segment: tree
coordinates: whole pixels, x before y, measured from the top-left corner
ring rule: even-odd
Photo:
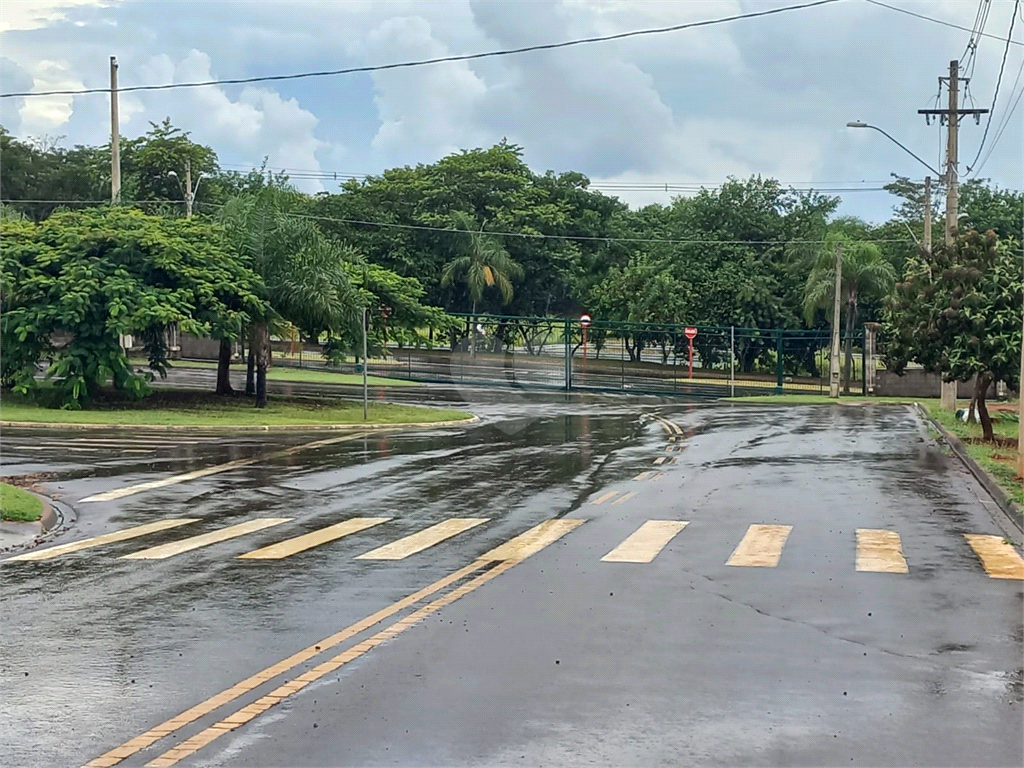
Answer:
[[[1000,240],[992,230],[983,235],[973,230],[959,236],[951,246],[937,246],[930,255],[923,250],[907,264],[906,275],[886,304],[884,331],[887,344],[887,365],[900,374],[908,362],[918,362],[927,370],[941,374],[945,381],[976,379],[975,388],[978,414],[986,441],[995,440],[985,400],[987,390],[993,382],[1004,381],[1010,388],[1018,388],[1021,347],[1022,299],[1024,292],[1021,273],[1019,240]]]
[[[836,249],[842,244],[841,294],[840,301],[846,308],[844,341],[845,355],[844,391],[849,394],[852,360],[852,334],[857,322],[859,301],[868,296],[885,297],[891,290],[895,282],[895,271],[874,243],[855,239],[857,235],[868,235],[868,227],[857,220],[844,219],[834,223],[833,228],[812,264],[804,292],[803,308],[806,321],[810,325],[818,309],[827,309],[834,306]]]
[[[269,185],[255,194],[242,195],[229,202],[221,212],[219,217],[237,251],[263,280],[269,300],[270,312],[250,324],[250,351],[247,378],[247,394],[255,394],[257,408],[267,405],[266,373],[270,363],[270,325],[277,320],[287,321],[311,336],[317,337],[323,331],[337,334],[357,323],[358,298],[349,280],[346,263],[355,258],[354,252],[325,237],[304,213],[307,200],[293,190]]]
[[[486,233],[484,227],[463,211],[457,211],[451,215],[452,228],[460,232],[461,237],[453,238],[451,250],[456,256],[444,266],[441,277],[441,287],[453,286],[457,281],[463,282],[472,302],[471,316],[474,323],[478,304],[483,300],[486,288],[495,288],[500,295],[502,305],[508,304],[514,295],[512,280],[523,279],[523,270],[509,255],[499,237]],[[474,353],[475,351],[475,328],[472,333]]]
[[[2,383],[25,395],[40,387],[36,377],[38,361],[48,361],[45,378],[54,381],[57,397],[64,408],[82,408],[109,379],[116,388],[137,397],[147,393],[146,379],[136,374],[118,340],[122,333],[143,338],[152,374],[165,375],[167,351],[164,330],[173,322],[191,334],[220,336],[266,310],[259,278],[234,256],[219,228],[197,220],[164,219],[121,207],[57,213],[39,224],[2,217],[0,224],[3,239],[0,336],[3,348]],[[60,347],[59,336],[68,338]]]

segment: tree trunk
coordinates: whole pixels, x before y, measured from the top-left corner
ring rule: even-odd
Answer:
[[[264,408],[267,404],[267,372],[270,362],[270,349],[269,328],[265,322],[255,323],[254,332],[254,342],[256,377],[255,387],[257,408]]]
[[[967,423],[977,423],[977,408],[978,386],[978,375],[976,374],[973,381],[973,392],[967,411]]]
[[[256,337],[254,325],[250,325],[248,332],[248,349],[245,392],[245,396],[254,396],[256,391],[255,382],[255,339]]]
[[[217,374],[216,395],[233,395],[233,390],[230,380],[230,367],[232,352],[232,341],[228,339],[222,339],[220,343]]]
[[[978,414],[982,427],[984,440],[987,442],[994,442],[994,437],[992,423],[986,404],[986,398],[987,390],[991,383],[991,377],[987,374],[980,374],[976,377],[975,388],[975,395],[977,406]]]
[[[849,394],[850,390],[850,386],[852,362],[852,335],[856,312],[856,298],[851,298],[848,303],[845,334],[845,360],[844,383],[844,394]]]

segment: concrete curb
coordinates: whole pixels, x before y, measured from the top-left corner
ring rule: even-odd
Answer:
[[[1001,514],[1001,519],[996,521],[1008,523],[1018,536],[1024,537],[1024,523],[1017,504],[1008,496],[991,475],[986,471],[967,453],[966,448],[960,439],[951,433],[940,423],[931,417],[925,408],[916,402],[914,406],[923,419],[937,430],[942,438],[961,462],[965,465],[995,502]]]
[[[70,423],[0,421],[0,428],[80,429],[107,430],[130,430],[134,431],[147,430],[162,432],[290,432],[317,431],[362,431],[443,428],[473,424],[481,421],[478,416],[473,415],[465,419],[431,422],[393,423],[389,424],[320,424],[298,425],[203,425],[199,426],[185,425],[136,425],[114,424]]]

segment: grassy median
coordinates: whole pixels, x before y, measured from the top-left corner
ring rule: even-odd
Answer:
[[[43,502],[37,497],[21,489],[5,483],[0,483],[0,520],[9,521],[29,522],[39,520],[43,510]]]
[[[831,398],[827,395],[804,393],[793,393],[789,394],[771,394],[726,398],[727,402],[782,405],[827,404],[852,405],[889,404],[910,404],[919,403],[926,407],[939,404],[939,398],[865,396],[858,394],[843,395],[838,399]]]
[[[289,382],[346,384],[362,385],[363,381],[362,374],[344,373],[323,369],[304,369],[282,366],[271,366],[267,373],[268,381],[282,381]],[[410,380],[367,375],[368,386],[416,386],[417,382]],[[173,361],[170,367],[174,370],[201,369],[217,369],[217,363],[202,361],[183,361]],[[136,367],[149,368],[146,361],[133,359],[132,364]],[[245,371],[245,365],[236,364],[231,367],[232,372]]]
[[[957,418],[953,412],[942,410],[937,403],[927,408],[930,416],[963,442],[968,453],[987,473],[991,475],[1010,497],[1019,504],[1024,504],[1024,492],[1021,481],[1016,474],[1018,422],[1016,406],[1012,410],[1002,408],[1003,404],[989,404],[996,444],[982,442],[982,429],[979,423],[966,423]],[[963,401],[958,407],[966,408],[968,403]]]
[[[187,390],[159,390],[140,401],[130,401],[110,393],[96,400],[89,409],[76,411],[47,408],[5,392],[0,407],[0,419],[7,421],[58,424],[91,424],[117,426],[180,426],[213,427],[296,426],[427,423],[468,419],[472,415],[458,410],[373,402],[369,403],[369,419],[364,422],[362,402],[353,400],[290,398],[271,395],[267,408],[256,409],[251,399],[242,397],[218,397],[211,393]]]

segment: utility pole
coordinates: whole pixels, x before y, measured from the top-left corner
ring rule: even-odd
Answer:
[[[1019,424],[1018,431],[1018,447],[1017,474],[1024,480],[1024,327],[1022,327],[1021,373],[1018,385],[1018,420]],[[1021,241],[1022,247],[1022,257],[1024,257],[1024,229],[1022,229],[1022,237]],[[1022,261],[1022,270],[1024,270],[1024,261]]]
[[[186,218],[191,218],[193,209],[193,194],[191,174],[190,158],[186,158],[185,163],[185,172],[186,176],[185,191]]]
[[[831,350],[830,363],[830,398],[839,399],[840,391],[840,338],[841,304],[842,256],[842,244],[837,242],[836,252],[835,283]]]
[[[923,223],[924,229],[923,242],[926,252],[930,255],[932,247],[932,202],[931,175],[925,177],[924,182],[924,218]]]
[[[363,340],[362,348],[363,360],[362,372],[363,376],[363,407],[364,421],[368,420],[368,374],[367,370],[368,362],[367,354],[368,314],[368,308],[363,308],[362,316]]]
[[[944,120],[947,130],[946,168],[945,174],[946,192],[945,227],[945,243],[948,247],[953,244],[956,235],[958,216],[958,132],[960,117],[964,115],[973,115],[976,121],[980,121],[980,115],[987,113],[988,109],[960,109],[959,104],[959,91],[961,80],[959,76],[959,60],[951,60],[949,67],[949,74],[946,82],[948,89],[948,109],[926,109],[918,110],[919,114],[924,114],[929,122],[933,115],[939,115],[940,125]],[[953,411],[956,407],[957,389],[957,381],[941,383],[941,409]],[[965,86],[970,80],[965,78],[963,82]],[[941,86],[945,78],[939,78]]]
[[[119,143],[118,79],[117,75],[118,69],[116,57],[110,56],[111,128],[111,203],[115,205],[119,202],[121,182]]]

